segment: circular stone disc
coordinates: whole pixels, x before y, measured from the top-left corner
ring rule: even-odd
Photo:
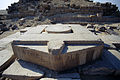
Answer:
[[[66,26],[54,25],[56,26],[48,26],[45,30],[49,33],[70,33],[72,29],[70,28],[72,27]]]

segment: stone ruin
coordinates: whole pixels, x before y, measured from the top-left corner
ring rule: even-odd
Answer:
[[[88,75],[119,75],[120,65],[120,60],[119,62],[120,57],[119,52],[116,50],[120,48],[119,47],[118,43],[120,42],[120,36],[110,35],[102,36],[93,34],[95,33],[90,32],[88,28],[93,28],[92,25],[87,25],[86,28],[83,26],[76,24],[53,24],[49,25],[39,25],[35,27],[30,27],[23,29],[16,33],[0,40],[0,71],[3,71],[2,74],[3,77],[15,80],[34,80],[38,79],[43,80],[59,80],[60,77],[65,79],[63,80],[80,80],[80,76],[81,74]],[[110,45],[114,43],[117,48],[116,48],[112,45]],[[70,72],[65,72],[68,71]]]
[[[112,22],[112,21],[116,22],[120,21],[120,19],[116,18],[108,18],[102,16],[115,16],[119,11],[117,6],[110,3],[104,3],[106,4],[98,3],[93,3],[93,1],[85,0],[19,0],[19,2],[17,3],[15,3],[10,6],[9,6],[7,10],[9,15],[8,18],[20,18],[30,16],[38,16],[38,20],[43,21],[46,19],[48,19],[52,21],[54,23],[69,22],[69,21],[73,22],[77,21],[80,22],[84,21],[85,22]]]
[[[72,74],[70,73],[69,73],[62,78],[65,78],[72,77],[72,79],[64,79],[67,80],[76,80],[80,79],[80,74],[97,75],[95,74],[102,75],[107,74],[112,75],[112,74],[116,75],[120,75],[120,61],[119,48],[120,40],[119,36],[113,35],[114,31],[107,29],[109,27],[99,27],[101,26],[95,28],[93,25],[89,25],[85,26],[77,25],[77,23],[86,22],[93,22],[91,23],[98,22],[119,22],[120,20],[118,16],[116,18],[116,13],[119,12],[117,7],[116,6],[109,3],[102,4],[100,3],[93,3],[92,1],[86,0],[20,0],[18,1],[20,2],[12,4],[8,9],[7,8],[8,14],[4,15],[0,15],[2,17],[1,19],[7,18],[8,19],[13,19],[19,18],[18,23],[19,21],[19,25],[26,25],[27,20],[29,17],[33,17],[31,22],[28,23],[27,28],[23,29],[16,33],[0,40],[0,73],[4,77],[5,77],[12,79],[21,80],[37,79],[44,80],[48,80],[47,78],[45,79],[42,77],[58,78],[60,77],[55,77],[55,73],[50,73],[53,71],[57,71],[59,72],[64,71],[70,69],[75,69],[75,75],[73,70]],[[35,27],[32,27],[29,25],[34,23],[34,21],[39,21],[37,22],[43,21],[48,20],[48,22],[53,23],[50,25],[39,25]],[[97,60],[98,59],[97,63],[94,63],[88,66],[87,65],[87,70],[83,67],[83,69],[79,69],[81,65],[83,66],[95,61]],[[106,32],[110,34],[112,35],[105,35],[103,36],[98,34],[97,31]],[[5,28],[3,23],[0,23],[2,27],[2,31],[3,30],[9,29],[9,27]],[[54,24],[56,23],[76,23],[74,24]],[[10,29],[15,29],[17,25],[13,25]],[[56,79],[49,79],[52,80],[58,80]],[[12,49],[10,44],[10,43],[12,44]],[[100,59],[98,58],[102,58],[102,60]]]
[[[15,56],[19,59],[20,59],[31,62],[36,64],[41,65],[50,69],[57,71],[62,71],[68,69],[70,69],[79,65],[81,65],[92,61],[98,59],[101,55],[103,47],[103,42],[92,33],[83,27],[79,25],[66,25],[58,24],[56,25],[41,25],[34,28],[32,28],[27,31],[20,37],[16,40],[13,41],[12,45]]]
[[[58,23],[71,24],[84,24],[93,23],[97,24],[104,23],[114,23],[112,22],[116,23],[120,22],[120,13],[117,6],[110,3],[94,3],[93,1],[85,0],[20,0],[16,3],[10,5],[6,11],[0,11],[0,34],[2,34],[6,31],[13,30],[21,29],[27,27],[35,26],[43,24],[54,24]]]

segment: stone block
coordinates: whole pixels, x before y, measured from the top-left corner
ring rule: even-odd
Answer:
[[[10,64],[14,62],[15,58],[15,57],[12,51],[10,51],[6,49],[2,50],[0,52],[0,72],[6,69]]]
[[[63,41],[57,40],[51,40],[53,41],[49,41],[47,45],[48,45],[48,50],[50,54],[55,54],[53,55],[57,54],[55,55],[60,54],[61,54],[64,47],[65,46]]]
[[[20,60],[17,61],[17,59],[12,65],[3,72],[2,76],[5,77],[16,80],[29,80],[33,79],[31,80],[40,79],[42,76],[43,78],[44,72],[43,71],[39,69],[39,66],[31,63]]]

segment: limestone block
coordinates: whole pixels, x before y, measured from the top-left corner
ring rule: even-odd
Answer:
[[[101,13],[97,13],[97,17],[102,17],[104,15]]]
[[[40,67],[36,65],[31,63],[20,60],[17,61],[17,59],[10,67],[3,72],[2,76],[5,77],[12,79],[21,80],[32,80],[30,79],[34,80],[32,79],[38,79],[42,77],[43,77],[44,73],[45,72],[43,72],[38,68]]]
[[[14,53],[6,49],[5,49],[1,51],[0,52],[0,71],[2,71],[8,67],[15,59],[15,56],[12,54]]]
[[[87,24],[86,28],[93,28],[95,27],[91,24]]]
[[[66,26],[61,26],[61,24],[57,24],[56,26],[50,26],[45,29],[48,33],[70,33],[72,29],[70,28],[72,27]]]
[[[51,40],[53,41],[49,41],[47,45],[48,45],[48,50],[50,54],[61,54],[63,49],[65,45],[63,41],[59,40]]]

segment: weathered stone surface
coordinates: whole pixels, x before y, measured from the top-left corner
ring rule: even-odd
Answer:
[[[12,28],[12,30],[18,30],[18,26],[17,25],[13,25]]]
[[[65,26],[63,25],[67,26],[71,26],[71,27],[73,31],[73,33],[67,34],[68,33],[64,34],[49,34],[49,33],[45,35],[42,34],[42,31],[43,33],[45,28],[46,30],[46,26],[57,26],[55,25],[41,25],[40,27],[40,25],[36,27],[34,27],[28,30],[25,35],[18,38],[17,40],[24,41],[22,40],[27,41],[34,41],[32,40],[36,41],[34,40],[40,41],[44,41],[42,40],[47,41],[55,39],[57,40],[61,39],[60,40],[62,39],[64,41],[85,41],[89,43],[90,40],[91,43],[95,43],[96,41],[99,42],[98,40],[99,38],[95,35],[89,31],[85,28],[80,25],[74,25],[70,24],[72,25],[66,24],[62,25]]]
[[[83,65],[85,66],[80,66],[78,67],[79,71],[80,74],[89,75],[93,75],[91,76],[96,75],[96,76],[99,75],[97,76],[101,75],[99,76],[110,75],[114,75],[118,73],[119,75],[119,69],[117,69],[114,67],[115,66],[111,64],[110,60],[107,59],[108,52],[107,55],[103,50],[103,53],[101,59],[100,59],[96,61],[91,64]],[[108,55],[108,57],[109,57],[109,56]],[[113,60],[113,59],[112,58],[112,60]]]
[[[56,78],[58,79],[54,78],[43,78],[39,80],[80,80],[82,79],[77,79],[65,78]]]
[[[49,33],[70,33],[72,29],[71,28],[71,27],[58,24],[55,26],[48,26],[45,30]]]
[[[102,17],[103,15],[103,13],[97,13],[97,17]]]
[[[92,68],[87,70],[83,70],[83,74],[86,75],[113,75],[113,74],[115,70],[106,68],[104,67],[100,67],[98,68]]]
[[[103,42],[104,40],[105,46],[105,47],[109,49],[113,49],[118,48],[114,45],[112,44],[119,44],[120,42],[120,37],[115,35],[99,35],[99,39],[100,37]]]
[[[66,73],[62,74],[58,74],[51,77],[55,78],[68,78],[79,79],[80,77],[79,73]]]
[[[87,24],[86,28],[93,28],[95,27],[91,24]]]
[[[44,73],[44,72],[41,71],[37,65],[27,62],[20,60],[17,61],[17,59],[10,67],[3,72],[2,76],[5,77],[12,79],[21,80],[25,80],[38,79],[42,77],[43,77]]]
[[[104,55],[107,60],[118,70],[120,70],[120,52],[119,52],[115,50],[107,50],[109,51],[105,50],[104,49],[105,54],[106,55]]]
[[[0,71],[2,71],[8,67],[15,59],[15,57],[12,51],[11,51],[7,49],[3,49],[5,50],[1,50],[0,53]]]
[[[38,64],[53,70],[60,71],[72,68],[73,67],[84,64],[93,60],[94,60],[98,59],[101,55],[102,49],[103,49],[103,45],[102,41],[98,40],[99,38],[85,28],[79,25],[69,25],[67,24],[62,26],[71,26],[73,33],[56,34],[46,33],[46,34],[44,33],[46,28],[46,26],[59,26],[57,25],[43,25],[32,28],[28,30],[25,34],[20,36],[20,38],[16,39],[12,44],[13,50],[15,54],[16,57],[23,60]],[[51,54],[58,54],[56,55],[49,55]],[[73,64],[75,65],[70,65]],[[34,32],[33,30],[34,28]],[[47,44],[48,42],[48,46]]]
[[[53,40],[49,41],[47,45],[48,45],[48,50],[50,54],[57,54],[55,55],[60,54],[61,54],[63,49],[65,45],[63,41],[57,40]]]

